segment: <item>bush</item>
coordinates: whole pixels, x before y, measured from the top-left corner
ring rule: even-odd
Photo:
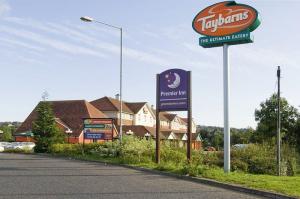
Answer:
[[[117,140],[113,142],[108,142],[93,144],[89,144],[88,147],[88,151],[85,147],[85,151],[87,151],[87,153],[95,154],[100,156],[103,157],[115,157],[119,156],[120,150],[120,146]]]
[[[82,145],[80,144],[54,144],[49,147],[49,152],[52,153],[61,154],[70,155],[74,155],[81,154],[82,152]]]
[[[120,162],[126,164],[144,164],[148,165],[153,164],[155,160],[155,144],[154,140],[147,140],[138,138],[134,136],[124,136],[122,144],[118,141],[98,143],[85,144],[84,147],[85,154],[90,154],[104,158],[116,158]],[[196,176],[201,174],[208,168],[223,168],[223,152],[219,151],[214,152],[200,151],[192,151],[192,157],[189,164],[187,163],[186,156],[186,149],[182,148],[177,148],[170,142],[165,142],[161,144],[160,164],[155,168],[161,170],[171,170],[186,175]],[[231,152],[231,171],[241,171],[256,174],[265,174],[276,175],[276,151],[274,146],[265,144],[251,144],[242,149],[233,149]],[[291,176],[297,174],[296,165],[296,151],[287,145],[283,145],[282,150],[282,163],[281,174]],[[50,152],[68,155],[82,154],[83,148],[82,144],[53,144],[50,148]]]
[[[206,169],[207,171],[208,167],[204,165],[199,165],[192,162],[190,164],[186,163],[187,164],[184,164],[182,169],[181,174],[185,175],[194,176],[198,176],[202,175],[205,171]]]
[[[211,151],[213,152],[203,152],[203,164],[209,166],[215,166],[222,167],[223,165],[223,152],[217,152]]]
[[[12,149],[5,149],[4,152],[9,153],[24,153],[28,154],[29,153],[33,153],[34,152],[33,149],[32,149],[29,147],[23,147],[22,149],[18,148]]]
[[[248,145],[248,146],[242,149],[236,149],[232,150],[231,156],[232,164],[232,170],[239,170],[251,173],[258,174],[276,174],[276,157],[272,146],[264,144],[257,145],[251,144]]]
[[[232,166],[232,170],[239,170],[255,174],[266,174],[275,175],[277,174],[276,153],[276,146],[269,144],[251,144],[246,147],[242,149],[236,149],[232,151],[231,156]],[[284,144],[282,147],[281,156],[281,175],[294,175],[296,168],[296,150],[289,146]]]
[[[183,164],[186,162],[186,153],[185,149],[173,147],[171,144],[166,142],[167,143],[162,144],[161,148],[161,152],[160,156],[161,158],[161,162],[165,162],[164,163],[168,162],[172,162],[176,165]]]
[[[151,140],[140,139],[134,136],[124,136],[123,139],[122,143],[119,150],[121,160],[125,163],[146,163],[153,162],[154,158],[154,142],[155,141]]]

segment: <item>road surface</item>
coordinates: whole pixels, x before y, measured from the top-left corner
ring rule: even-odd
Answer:
[[[158,175],[117,166],[107,165],[100,163],[95,163],[34,155],[10,154],[0,153],[0,198],[11,199],[25,198],[30,199],[57,198],[66,199],[70,198],[75,199],[105,198],[110,199],[116,198],[129,199],[151,199],[149,198],[178,199],[200,198],[207,199],[218,199],[259,198],[259,197],[201,184],[164,176]]]

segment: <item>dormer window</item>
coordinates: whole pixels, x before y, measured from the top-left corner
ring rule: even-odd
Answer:
[[[148,110],[145,106],[143,109],[143,113],[146,114],[148,113]]]

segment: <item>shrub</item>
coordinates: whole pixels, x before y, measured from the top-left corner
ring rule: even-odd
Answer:
[[[186,159],[186,153],[184,149],[180,148],[178,148],[171,146],[172,145],[166,142],[161,147],[161,152],[160,156],[161,158],[161,162],[172,162],[176,165],[182,164],[185,163]]]
[[[151,140],[140,139],[134,136],[124,136],[122,143],[120,147],[120,156],[121,160],[125,163],[142,163],[152,162],[154,159],[154,142],[155,141]]]
[[[104,158],[117,158],[119,162],[127,164],[145,164],[149,165],[153,163],[155,159],[155,144],[154,140],[147,140],[138,138],[134,136],[124,136],[122,144],[118,141],[98,143],[85,144],[84,147],[85,154],[92,154]],[[189,164],[187,164],[186,157],[186,148],[177,148],[170,142],[165,142],[161,144],[161,164],[156,165],[158,170],[171,170],[183,174],[187,174],[193,176],[201,175],[208,168],[223,167],[223,151],[218,151],[209,152],[205,151],[192,151],[192,157]],[[241,171],[256,174],[267,174],[276,175],[276,153],[275,146],[264,144],[251,144],[242,149],[233,149],[231,152],[231,171]],[[283,145],[282,150],[282,161],[281,174],[291,176],[297,174],[296,165],[296,151],[287,145]],[[50,148],[50,152],[71,155],[81,154],[83,149],[81,144],[53,144]]]
[[[55,153],[59,154],[72,155],[81,154],[82,152],[82,145],[80,144],[52,144],[51,146],[50,144],[49,151],[51,153]]]
[[[277,174],[276,161],[276,146],[269,144],[251,144],[246,147],[242,149],[236,149],[231,152],[232,170],[239,170],[251,173],[258,174],[266,174],[275,175]],[[288,145],[284,144],[283,143],[281,153],[281,175],[294,175],[296,168],[296,150]]]
[[[93,144],[89,145],[87,152],[89,153],[98,155],[102,157],[115,157],[119,156],[120,150],[120,146],[117,140],[113,142],[106,142],[98,144]]]
[[[248,146],[242,149],[236,149],[232,150],[231,154],[232,166],[232,170],[239,170],[256,174],[275,174],[276,172],[276,167],[275,163],[276,163],[275,157],[276,157],[272,146],[270,145],[262,144],[258,145],[250,144]]]
[[[206,169],[207,171],[207,166],[203,165],[199,164],[201,165],[196,164],[192,162],[191,163],[187,163],[183,165],[181,172],[181,174],[186,175],[193,176],[197,176],[202,175],[205,171]]]
[[[217,152],[211,151],[213,152],[203,152],[203,164],[209,166],[215,166],[222,167],[223,165],[223,152]]]
[[[12,149],[5,149],[4,152],[9,153],[24,153],[28,154],[29,153],[33,153],[34,152],[33,149],[32,149],[29,147],[23,147],[22,149],[18,148]]]
[[[238,171],[236,170],[242,171],[246,171],[244,172],[248,171],[248,166],[250,165],[246,164],[248,163],[239,159],[233,159],[231,162],[231,170],[234,171]]]

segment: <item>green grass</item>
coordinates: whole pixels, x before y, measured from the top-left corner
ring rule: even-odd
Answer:
[[[229,183],[239,185],[246,187],[275,192],[284,194],[286,195],[300,197],[300,175],[294,176],[293,177],[283,176],[260,175],[250,174],[242,172],[232,172],[226,175],[221,168],[213,168],[205,167],[197,177],[201,177],[215,180],[221,182]],[[178,174],[184,174],[183,171],[184,170],[183,165],[175,165],[171,163],[162,163],[158,165],[153,162],[143,163],[127,164],[127,165],[146,168],[158,170],[165,171]],[[101,157],[97,155],[93,154],[87,155],[67,155],[74,158],[84,160],[104,162],[114,164],[125,164],[127,163],[115,157]]]
[[[229,174],[225,174],[222,169],[209,169],[203,173],[202,177],[213,179],[222,182],[231,183],[241,185],[247,187],[263,190],[271,191],[285,194],[291,196],[295,196],[300,197],[300,176],[292,176],[294,177],[286,176],[280,176],[262,175],[248,174],[240,172],[232,172]]]

